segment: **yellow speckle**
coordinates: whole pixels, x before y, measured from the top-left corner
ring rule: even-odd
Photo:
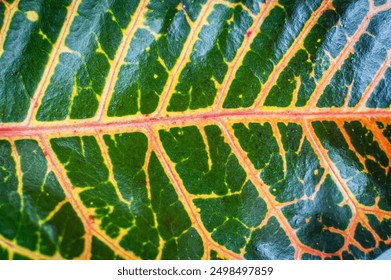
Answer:
[[[39,18],[39,16],[37,12],[32,10],[27,12],[26,11],[26,16],[28,20],[32,22],[36,22]]]
[[[155,73],[153,77],[156,79],[158,77],[157,73],[156,75]]]

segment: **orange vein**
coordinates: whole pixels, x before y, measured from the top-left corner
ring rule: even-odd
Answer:
[[[384,77],[384,75],[387,70],[390,66],[391,60],[391,51],[387,51],[387,56],[384,62],[370,83],[364,92],[361,99],[357,105],[356,106],[360,112],[364,109],[367,102],[369,98],[373,92],[375,88]]]
[[[125,31],[124,39],[122,41],[119,47],[115,57],[112,63],[114,66],[110,68],[110,71],[107,78],[99,106],[97,112],[95,119],[96,121],[100,121],[102,117],[104,112],[107,112],[107,108],[109,104],[107,101],[109,96],[113,92],[115,85],[115,79],[118,78],[118,74],[121,66],[127,54],[127,53],[124,51],[128,49],[132,38],[136,31],[142,15],[144,15],[147,11],[147,7],[146,0],[142,0],[136,10],[132,20]]]
[[[358,206],[359,202],[355,199],[356,200],[352,201],[355,205],[358,213],[355,217],[356,219],[356,225],[360,222],[371,232],[374,237],[377,237],[376,241],[378,244],[378,239],[380,238],[378,235],[372,228],[369,224],[367,220],[362,216],[365,211],[365,207],[364,209]],[[350,137],[343,126],[342,128],[340,123],[336,122],[338,128],[342,134],[349,147],[349,149],[353,151],[357,156],[360,162],[364,167],[364,170],[368,172],[365,166],[365,160],[356,149],[350,139]],[[347,193],[350,197],[354,197],[354,195],[350,190],[350,189],[346,187]],[[377,207],[377,203],[376,201],[373,207],[373,208]],[[391,212],[387,215],[391,216]],[[376,247],[378,246],[377,244]]]
[[[44,94],[48,87],[50,83],[50,78],[53,73],[55,66],[58,61],[61,51],[60,51],[65,45],[66,34],[68,34],[72,23],[77,14],[76,12],[78,8],[82,1],[76,0],[71,2],[71,4],[68,8],[68,12],[64,23],[59,34],[57,42],[54,45],[51,53],[50,54],[49,59],[41,80],[33,97],[30,104],[31,104],[26,118],[26,123],[27,127],[31,123],[33,116],[35,116]]]
[[[257,15],[256,19],[253,24],[249,29],[247,33],[250,36],[244,36],[243,42],[236,55],[234,59],[229,66],[229,71],[226,76],[222,84],[221,90],[214,108],[216,110],[220,108],[228,91],[228,87],[232,82],[233,76],[241,65],[240,62],[242,62],[244,57],[248,50],[251,44],[258,33],[257,33],[266,16],[267,16],[273,5],[271,5],[272,1],[269,1],[269,3],[264,4],[264,9]]]
[[[343,184],[342,180],[339,176],[333,164],[324,153],[321,148],[321,144],[313,134],[307,122],[305,120],[305,128],[306,134],[309,138],[310,142],[312,143],[316,153],[318,154],[322,161],[325,165],[325,167],[329,167],[333,180],[338,183],[343,188],[344,192],[342,192],[346,200],[350,200],[356,210],[356,213],[366,212],[374,214],[378,217],[389,216],[391,217],[391,212],[379,209],[377,206],[367,206],[359,204],[354,195],[351,193],[349,188]],[[353,146],[350,142],[348,137],[344,134],[346,141],[350,148],[354,150],[359,157],[360,157],[353,147]],[[343,129],[339,127],[340,131],[343,132]]]
[[[12,19],[14,15],[17,10],[17,7],[19,3],[19,0],[15,0],[12,4],[9,4],[5,2],[2,3],[6,6],[6,10],[4,18],[2,27],[0,31],[0,57],[1,57],[4,51],[4,45],[6,37],[7,32],[9,29],[11,23],[11,19]]]
[[[216,245],[215,241],[212,240],[208,231],[204,227],[200,219],[196,209],[188,199],[188,194],[170,163],[170,161],[167,157],[162,148],[157,140],[155,135],[151,128],[148,128],[148,134],[154,149],[162,163],[166,172],[178,195],[179,199],[184,205],[184,206],[189,212],[189,216],[192,222],[192,224],[202,236],[202,240],[204,241],[204,258],[208,258],[209,246],[217,248],[217,251],[219,251],[233,259],[241,259],[242,257],[236,254],[225,249],[219,245]]]
[[[336,122],[338,129],[340,130],[348,145],[350,150],[352,150],[357,156],[360,162],[363,166],[365,172],[369,173],[365,165],[365,158],[359,154],[351,141],[350,137],[343,127],[341,127],[340,123]],[[378,202],[377,202],[372,206],[366,206],[362,205],[356,200],[354,200],[358,212],[368,212],[373,211],[377,217],[379,213],[382,213],[382,216],[387,216],[391,217],[391,212],[383,211],[385,210],[380,210],[378,207]],[[371,130],[371,124],[368,122],[364,122],[366,128],[371,131],[373,136],[375,141],[377,141],[380,146],[385,145],[385,143],[380,141],[385,139],[382,137],[376,137],[379,135],[372,132],[372,131],[374,128],[373,126]],[[351,193],[349,189],[348,189],[350,198],[355,196]],[[389,153],[385,149],[385,153],[387,157],[388,158]],[[366,223],[365,219],[363,223]]]
[[[324,253],[316,250],[302,243],[301,242],[296,235],[295,232],[287,220],[278,207],[280,203],[275,200],[274,196],[269,193],[266,186],[263,183],[257,174],[248,158],[241,149],[238,144],[234,137],[227,128],[225,123],[220,122],[220,127],[222,131],[229,143],[234,153],[238,159],[241,165],[247,170],[247,174],[260,193],[261,196],[265,201],[269,208],[268,211],[273,211],[276,217],[287,236],[291,242],[292,245],[295,249],[295,258],[298,258],[299,254],[303,251],[311,253],[317,255],[326,256],[330,256],[331,254]]]
[[[352,212],[352,217],[347,229],[348,233],[348,238],[345,239],[345,243],[341,250],[347,247],[347,239],[350,238],[351,234],[355,229],[354,227],[357,223],[357,221],[363,221],[359,216],[358,202],[356,201],[355,197],[350,190],[343,181],[338,172],[338,171],[327,155],[323,151],[320,141],[318,139],[313,133],[306,120],[304,123],[304,129],[305,133],[311,142],[316,154],[317,154],[323,163],[328,169],[331,176],[341,192],[348,204],[351,208]]]
[[[181,53],[169,75],[170,77],[167,81],[165,86],[159,103],[158,108],[154,115],[160,116],[162,112],[167,106],[168,101],[171,90],[174,84],[175,80],[177,80],[179,75],[187,63],[183,63],[190,58],[191,48],[195,43],[198,38],[197,34],[199,33],[207,17],[212,11],[212,3],[218,3],[218,1],[208,1],[203,7],[196,21],[192,25],[189,21],[190,28],[190,32],[183,47],[183,51]]]
[[[177,114],[173,116],[151,117],[140,116],[129,118],[124,117],[111,119],[106,122],[85,122],[85,120],[73,121],[69,123],[61,121],[59,122],[48,122],[43,125],[41,124],[35,126],[25,127],[13,124],[10,125],[6,124],[0,126],[0,137],[23,136],[34,136],[43,134],[52,135],[66,134],[71,135],[84,135],[89,131],[99,130],[120,132],[136,130],[151,125],[181,125],[198,124],[202,123],[209,124],[220,120],[229,119],[248,123],[249,119],[254,121],[259,120],[300,120],[304,119],[311,120],[320,120],[339,119],[350,120],[365,119],[369,117],[388,121],[391,117],[391,112],[384,110],[373,110],[373,112],[359,112],[345,111],[343,112],[331,110],[318,110],[314,112],[302,112],[300,110],[276,111],[271,111],[235,110],[226,110],[219,112],[196,113],[192,114]]]
[[[61,184],[66,195],[74,210],[78,215],[83,224],[87,236],[86,241],[90,240],[89,235],[93,233],[106,243],[111,249],[127,259],[138,259],[134,255],[126,251],[120,247],[115,244],[104,235],[102,234],[100,230],[95,228],[95,227],[90,221],[87,214],[83,210],[84,208],[78,201],[75,197],[71,189],[71,184],[63,174],[63,172],[52,151],[49,144],[43,136],[40,136],[40,142],[43,147],[44,152],[47,156],[48,165],[50,165],[52,170],[55,174],[58,180]],[[87,244],[84,246],[88,246]]]
[[[362,21],[355,32],[352,37],[348,38],[348,42],[334,61],[331,62],[329,69],[325,71],[321,79],[320,79],[316,88],[309,100],[308,105],[312,110],[315,107],[319,97],[324,91],[327,86],[330,82],[334,75],[341,67],[344,63],[348,56],[352,53],[354,45],[360,39],[361,35],[365,33],[372,17],[377,13],[370,11],[368,15]]]
[[[300,33],[286,53],[282,59],[277,64],[274,69],[275,69],[272,74],[267,80],[263,86],[259,96],[257,98],[254,103],[253,108],[258,108],[270,90],[277,80],[282,71],[286,68],[290,60],[300,46],[302,46],[304,39],[312,29],[312,27],[316,24],[318,20],[326,9],[332,7],[332,1],[328,0],[323,2],[319,8],[312,14],[310,18],[305,25]]]
[[[310,127],[309,126],[308,121],[304,121],[303,123],[304,128],[304,132],[307,136],[312,144],[313,148],[315,152],[319,157],[325,166],[331,172],[329,172],[334,181],[335,181],[340,188],[341,191],[345,199],[350,202],[353,212],[356,212],[357,208],[357,206],[356,208],[357,202],[353,202],[354,196],[349,195],[350,191],[344,183],[342,177],[341,179],[334,165],[329,158],[323,151],[322,146],[320,142],[316,136],[313,133]]]
[[[391,164],[391,144],[385,137],[382,133],[382,131],[375,125],[374,120],[372,121],[368,121],[365,123],[365,127],[372,132],[373,137],[375,141],[377,141],[379,145],[381,150],[385,152],[385,154]]]

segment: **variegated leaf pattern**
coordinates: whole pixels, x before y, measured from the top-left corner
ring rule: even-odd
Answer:
[[[391,241],[391,28],[391,1],[381,0],[37,0],[1,0],[0,9],[0,259],[372,259],[390,247]]]

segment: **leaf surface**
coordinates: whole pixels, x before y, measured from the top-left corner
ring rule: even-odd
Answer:
[[[105,1],[83,0],[7,0],[0,3],[0,259],[373,259],[391,246],[391,66],[391,2],[379,0],[344,1],[340,0],[293,1],[227,0],[109,0]]]

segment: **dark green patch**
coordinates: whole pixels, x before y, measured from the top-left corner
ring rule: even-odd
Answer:
[[[139,200],[144,204],[148,205],[147,199],[146,182],[146,175],[143,169],[145,161],[145,158],[148,146],[148,141],[145,135],[136,131],[135,133],[129,133],[117,134],[113,136],[109,135],[104,135],[104,141],[108,148],[108,153],[113,167],[114,177],[121,194],[126,201],[130,201]]]
[[[221,4],[216,4],[213,11],[209,16],[207,20],[208,24],[202,27],[201,31],[190,55],[190,61],[186,65],[179,77],[179,81],[172,95],[166,111],[182,111],[191,110],[208,107],[213,104],[217,93],[215,82],[221,84],[228,70],[227,63],[233,60],[243,40],[248,29],[251,25],[253,21],[249,14],[239,6],[235,8],[229,8]]]
[[[15,260],[30,260],[30,258],[26,256],[16,253],[14,254],[12,259]]]
[[[113,167],[114,176],[125,201],[121,201],[116,192],[113,183],[109,181],[109,172],[103,161],[102,152],[95,138],[91,136],[60,138],[51,140],[52,147],[58,158],[65,168],[69,179],[74,187],[81,188],[79,196],[85,207],[95,209],[94,219],[100,220],[100,227],[110,238],[116,238],[122,229],[127,231],[120,243],[123,248],[133,251],[137,255],[147,259],[153,259],[157,256],[158,236],[147,192],[145,173],[142,168],[145,160],[145,155],[147,146],[146,137],[140,133],[125,133],[112,136],[105,135],[104,139],[109,150],[109,154]]]
[[[147,114],[154,112],[158,106],[159,100],[169,77],[168,73],[173,67],[183,49],[184,44],[190,32],[190,26],[186,18],[185,12],[177,9],[181,2],[179,0],[169,1],[164,1],[152,0],[148,5],[148,11],[146,16],[145,25],[151,29],[139,28],[132,39],[125,59],[125,63],[121,67],[108,110],[108,116],[118,116],[133,115],[138,113]],[[187,9],[193,9],[199,3],[188,3]],[[186,6],[183,2],[182,6]]]
[[[317,104],[318,107],[340,107],[346,104],[350,107],[353,107],[357,105],[365,91],[372,81],[387,56],[387,51],[382,43],[380,43],[376,38],[364,33],[354,47],[354,53],[350,54],[342,66],[333,77],[323,93],[320,97]]]
[[[343,196],[328,174],[325,180],[313,200],[306,199],[300,200],[297,203],[283,207],[281,212],[286,216],[291,227],[296,230],[296,234],[302,243],[321,252],[334,253],[338,251],[344,244],[344,238],[341,234],[333,232],[328,228],[334,228],[344,231],[348,226],[352,216],[352,212],[348,205],[340,206],[339,204],[343,202]]]
[[[53,51],[53,44],[58,38],[60,30],[64,23],[67,12],[67,7],[71,2],[70,0],[52,1],[36,0],[38,1],[21,1],[18,6],[18,9],[11,20],[10,26],[7,31],[5,41],[0,43],[3,44],[4,51],[0,58],[0,122],[20,122],[24,120],[30,107],[30,102],[37,88],[49,58],[49,54]],[[27,11],[34,11],[38,16],[38,20],[34,22],[27,19]]]
[[[368,100],[366,104],[367,107],[372,108],[389,108],[391,104],[391,68],[390,68],[385,72],[384,76],[379,82],[374,89]]]
[[[302,256],[302,260],[319,260],[322,258],[319,256],[317,256],[306,253],[305,252]]]
[[[169,240],[164,247],[162,255],[162,259],[174,260],[178,259],[183,260],[192,260],[199,259],[203,256],[204,252],[204,247],[200,245],[203,243],[201,238],[195,229],[192,227],[177,238]]]
[[[278,123],[278,127],[281,135],[281,139],[285,152],[286,171],[282,180],[270,183],[270,192],[276,196],[277,201],[290,201],[303,197],[304,195],[308,197],[312,195],[324,172],[324,168],[321,168],[318,156],[316,155],[307,138],[302,139],[302,126],[292,123],[285,124],[283,123]],[[267,184],[272,180],[264,180]]]
[[[367,249],[372,248],[376,245],[376,242],[374,237],[369,230],[364,227],[361,223],[358,223],[354,235],[354,239],[358,241],[363,247]]]
[[[93,260],[107,260],[122,259],[117,255],[116,255],[114,251],[107,246],[107,245],[97,238],[98,237],[93,236],[92,240],[91,249],[91,255],[90,259]]]
[[[358,121],[354,121],[352,122],[345,122],[344,127],[350,137],[350,139],[356,151],[362,156],[366,158],[373,158],[377,164],[379,169],[383,169],[383,173],[385,173],[384,169],[380,166],[388,167],[389,161],[386,154],[380,147],[378,142],[374,138],[373,132],[368,129]],[[368,165],[365,166],[368,168]]]
[[[305,3],[301,1],[280,1],[282,7],[278,6],[272,9],[262,24],[260,31],[254,39],[251,45],[251,49],[245,56],[242,65],[236,73],[223,105],[224,108],[231,108],[250,107],[253,103],[262,89],[262,85],[268,80],[276,64],[281,60],[312,14],[320,5],[321,1],[311,1],[311,3]],[[313,90],[314,86],[314,80],[309,76],[311,65],[301,54],[307,55],[303,53],[298,53],[292,60],[280,76],[277,86],[273,87],[267,99],[266,105],[279,106],[285,107],[290,104],[296,83],[293,77],[299,75],[302,79],[302,85],[300,89],[300,95],[304,92]],[[294,17],[296,13],[300,13],[300,17]]]
[[[17,190],[18,190],[18,181],[22,179],[17,177],[16,171],[15,160],[11,154],[11,146],[9,142],[5,140],[0,140],[0,217],[1,215],[0,224],[0,234],[7,239],[12,240],[17,236],[19,229],[19,222],[21,219],[21,213],[20,211],[22,206],[21,197]]]
[[[60,231],[62,234],[66,227],[66,222],[60,225],[53,220],[53,217],[48,221],[43,222],[65,198],[65,195],[53,172],[48,170],[45,157],[41,149],[35,140],[16,140],[15,145],[19,156],[22,178],[18,178],[22,181],[21,195],[15,192],[11,192],[9,197],[11,202],[9,206],[5,205],[4,210],[16,203],[20,204],[20,211],[17,216],[13,216],[13,210],[3,216],[5,222],[11,217],[15,219],[11,222],[17,226],[16,243],[33,251],[38,250],[45,255],[54,255],[58,249],[64,258],[73,258],[79,255],[81,251],[76,249],[70,244],[66,245],[71,247],[72,253],[63,252],[61,246],[62,242],[67,242],[66,237],[60,242],[56,237]],[[66,213],[60,213],[65,206],[53,214],[56,216],[62,216],[62,220],[69,215],[68,219],[71,219],[75,226],[79,227],[71,238],[75,238],[76,243],[82,238],[84,231],[83,226],[77,216],[73,217],[74,211],[70,205]],[[83,249],[83,241],[81,240],[81,250]],[[13,230],[12,225],[7,231]],[[8,178],[3,181],[8,182]]]
[[[2,247],[1,245],[0,247],[0,260],[8,260],[9,258],[9,253],[7,249]]]
[[[70,48],[73,52],[69,53],[64,52],[60,55],[60,59],[51,78],[50,83],[45,93],[37,114],[37,120],[44,121],[63,120],[68,116],[72,119],[84,119],[93,117],[98,109],[99,97],[102,93],[110,67],[109,61],[113,59],[123,37],[121,29],[130,22],[131,15],[134,13],[139,1],[116,1],[114,0],[97,2],[93,0],[85,0],[81,4],[73,21],[66,39],[66,46]]]
[[[267,211],[266,204],[262,198],[260,197],[258,192],[252,183],[249,180],[240,194],[224,196],[220,198],[194,199],[194,204],[201,209],[201,218],[204,225],[207,230],[212,233],[212,238],[225,247],[237,253],[246,245],[246,238],[248,238],[251,232],[249,228],[258,226],[261,223],[265,216]]]
[[[188,214],[184,208],[183,204],[179,200],[174,188],[166,174],[155,153],[153,151],[149,163],[148,170],[151,192],[151,199],[153,211],[155,212],[158,226],[158,230],[165,243],[163,249],[163,258],[176,259],[188,258],[192,255],[198,254],[202,254],[203,250],[203,244],[199,235],[195,229],[191,228],[191,222]],[[195,251],[190,252],[188,247],[178,245],[188,238],[189,234],[194,237],[193,243],[198,249]]]
[[[80,218],[74,210],[69,202],[67,202],[58,210],[52,218],[41,226],[45,230],[45,234],[41,234],[41,238],[39,246],[41,252],[45,254],[51,253],[56,249],[58,249],[62,257],[66,259],[71,259],[80,256],[84,249],[85,243],[84,235],[85,233],[84,227],[80,219]]]
[[[370,225],[376,233],[381,239],[385,241],[389,239],[391,236],[391,219],[385,218],[383,218],[380,222],[375,215],[371,214],[366,214],[367,217]]]
[[[165,241],[178,236],[191,226],[191,222],[187,212],[184,208],[182,203],[178,200],[178,196],[175,190],[164,171],[155,153],[153,152],[150,159],[148,170],[151,192],[151,200],[153,209],[156,214],[159,233]]]
[[[335,122],[329,121],[325,121],[321,122],[317,121],[312,123],[315,132],[323,146],[328,151],[328,155],[337,168],[342,179],[346,180],[348,186],[350,190],[356,197],[359,202],[369,206],[374,205],[376,197],[380,195],[380,199],[379,207],[385,209],[391,209],[390,197],[387,193],[387,189],[386,185],[378,184],[371,174],[364,172],[364,168],[354,151],[350,150],[346,140],[337,126]]]
[[[210,260],[224,260],[224,258],[220,257],[219,256],[217,251],[213,250],[211,250],[210,253]]]
[[[226,194],[229,192],[235,192],[241,190],[246,180],[246,174],[244,170],[240,165],[236,157],[232,152],[230,146],[226,143],[218,126],[212,125],[204,128],[209,149],[208,152],[200,131],[195,126],[183,127],[176,127],[172,128],[168,131],[162,130],[159,131],[160,138],[167,153],[170,158],[175,164],[178,173],[183,181],[188,192],[194,194],[208,194],[212,193],[219,194]],[[208,156],[211,163],[209,167]]]
[[[260,229],[256,229],[251,235],[251,238],[249,242],[246,247],[246,254],[243,256],[247,259],[249,259],[268,260],[266,259],[274,260],[293,259],[295,251],[291,245],[288,237],[283,229],[275,217],[271,217],[266,225]]]

